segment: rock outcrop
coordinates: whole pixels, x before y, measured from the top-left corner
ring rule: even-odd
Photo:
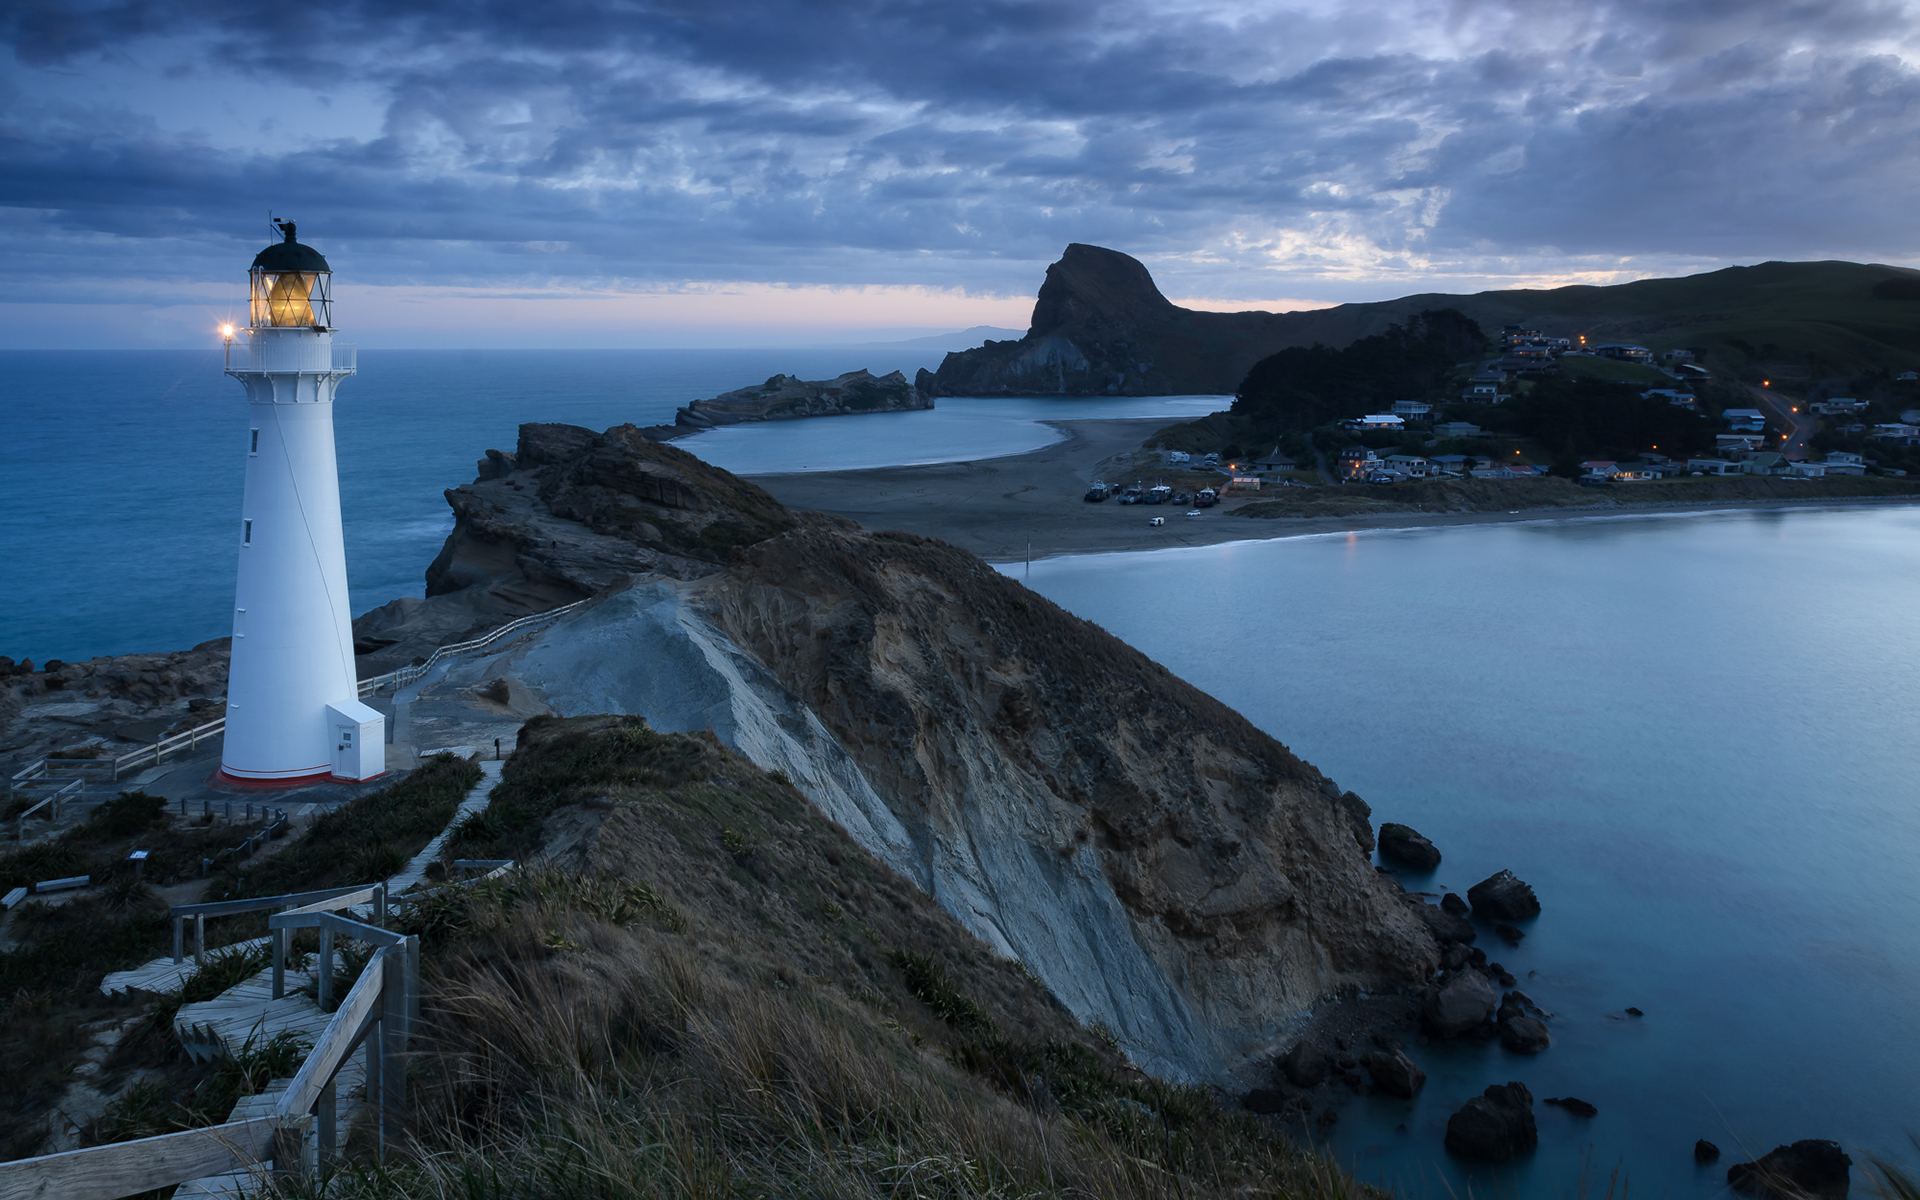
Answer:
[[[1468,889],[1468,899],[1474,913],[1485,918],[1522,919],[1539,915],[1541,906],[1530,885],[1519,879],[1509,870],[1504,869]]]
[[[1486,1162],[1501,1162],[1536,1148],[1538,1136],[1530,1091],[1521,1082],[1510,1082],[1504,1085],[1490,1085],[1482,1096],[1473,1098],[1449,1118],[1444,1145],[1450,1153]]]
[[[1401,1049],[1381,1049],[1367,1054],[1361,1061],[1366,1068],[1377,1090],[1410,1100],[1425,1083],[1427,1076]]]
[[[1387,821],[1380,826],[1378,837],[1380,857],[1420,870],[1431,870],[1440,864],[1442,855],[1430,840],[1407,825]]]
[[[789,375],[776,375],[761,385],[735,390],[711,399],[696,400],[676,411],[675,423],[684,433],[747,422],[930,409],[935,405],[932,397],[896,371],[877,378],[862,368],[828,381],[804,381]]]
[[[401,598],[355,621],[356,652],[363,677],[410,662],[442,644],[469,638],[517,617],[571,603],[642,575],[691,580],[720,570],[731,550],[796,527],[801,520],[761,489],[626,424],[601,432],[564,424],[525,424],[514,452],[488,450],[474,482],[445,492],[456,525],[426,573],[426,598]]]
[[[1299,339],[1295,314],[1202,312],[1177,307],[1162,295],[1144,264],[1126,254],[1096,246],[1072,243],[1045,274],[1025,337],[947,355],[936,373],[922,370],[915,381],[922,390],[936,396],[1022,394],[1222,394],[1234,391],[1254,362]]]
[[[1727,1183],[1735,1192],[1780,1200],[1844,1200],[1849,1195],[1851,1159],[1838,1143],[1827,1140],[1808,1139],[1777,1147],[1756,1161],[1734,1164],[1727,1172]]]

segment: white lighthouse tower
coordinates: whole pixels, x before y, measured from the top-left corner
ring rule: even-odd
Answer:
[[[221,775],[229,781],[270,785],[370,778],[384,772],[384,724],[380,714],[359,701],[352,640],[332,414],[335,386],[355,370],[355,347],[333,344],[330,267],[320,253],[295,241],[295,225],[274,222],[284,240],[261,251],[250,268],[250,321],[244,345],[236,346],[227,327],[227,372],[245,386],[249,417],[230,675]]]

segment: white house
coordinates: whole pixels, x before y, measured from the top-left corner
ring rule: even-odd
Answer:
[[[1863,456],[1851,452],[1834,451],[1827,454],[1824,463],[1827,475],[1865,475],[1865,466]]]
[[[1400,431],[1404,429],[1405,422],[1402,417],[1391,414],[1369,414],[1347,423],[1349,428],[1358,429]]]
[[[1791,477],[1810,478],[1824,477],[1827,473],[1826,464],[1808,461],[1788,462],[1784,474]]]
[[[1406,455],[1391,455],[1385,459],[1388,469],[1413,478],[1425,478],[1429,473],[1429,460],[1423,457]]]
[[[1757,409],[1729,409],[1723,410],[1722,416],[1728,421],[1730,429],[1738,431],[1763,432],[1766,425],[1765,416]]]
[[[1392,413],[1403,418],[1420,418],[1429,416],[1432,411],[1432,406],[1426,403],[1411,401],[1397,401],[1391,407]]]
[[[1716,434],[1716,449],[1722,453],[1759,450],[1764,444],[1764,435],[1755,433]]]
[[[1724,459],[1714,458],[1690,458],[1685,465],[1688,472],[1698,472],[1710,475],[1733,475],[1742,473],[1739,464]]]

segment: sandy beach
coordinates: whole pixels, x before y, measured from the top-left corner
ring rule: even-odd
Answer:
[[[1032,452],[983,460],[850,471],[771,474],[752,477],[786,505],[844,515],[871,529],[895,529],[941,538],[998,563],[1068,554],[1133,551],[1379,528],[1412,528],[1601,516],[1630,516],[1732,509],[1912,503],[1911,498],[1736,501],[1720,499],[1692,503],[1596,504],[1590,508],[1557,507],[1491,512],[1427,513],[1408,511],[1338,517],[1250,519],[1229,515],[1252,498],[1233,497],[1193,518],[1176,506],[1122,506],[1114,502],[1088,503],[1081,499],[1103,460],[1135,450],[1166,418],[1049,421],[1066,439]],[[1166,517],[1163,527],[1148,524],[1154,516]]]

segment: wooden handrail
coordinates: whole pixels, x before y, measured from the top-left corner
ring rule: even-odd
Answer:
[[[399,951],[395,948],[383,947],[376,951],[318,1039],[316,1045],[290,1083],[276,1110],[281,1116],[300,1116],[309,1113],[377,1015],[384,983],[386,957]]]
[[[0,1163],[0,1200],[113,1200],[199,1178],[260,1166],[270,1155],[276,1134],[291,1123],[304,1128],[304,1122],[275,1115],[124,1142]]]

